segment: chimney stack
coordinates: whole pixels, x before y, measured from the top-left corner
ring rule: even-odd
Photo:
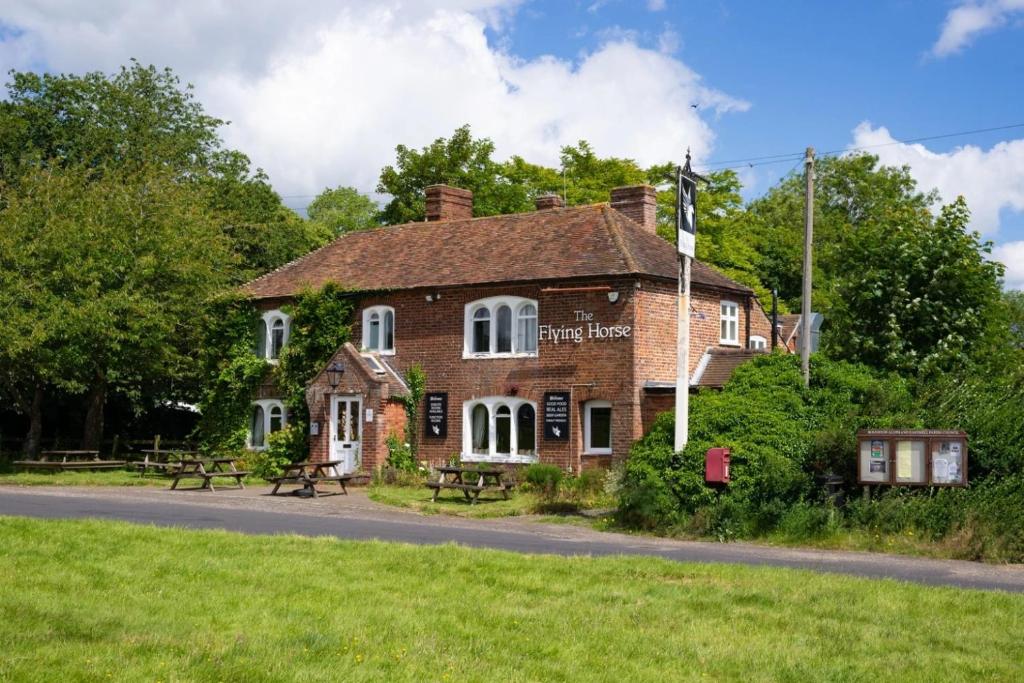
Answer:
[[[615,188],[611,190],[611,208],[616,209],[652,233],[656,232],[656,189],[648,184]]]
[[[564,207],[562,197],[556,194],[547,194],[543,195],[540,195],[535,198],[535,205],[537,211],[560,208]]]
[[[471,191],[442,184],[425,187],[426,201],[426,221],[445,221],[467,219],[472,218],[473,210],[473,195]]]

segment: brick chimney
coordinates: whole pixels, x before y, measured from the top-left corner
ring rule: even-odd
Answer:
[[[544,195],[540,195],[535,198],[535,206],[538,211],[550,209],[560,208],[564,207],[562,197],[556,194],[546,194]]]
[[[611,190],[611,208],[616,209],[652,233],[656,232],[656,193],[655,188],[649,185],[637,185],[615,188]]]
[[[466,219],[472,218],[473,210],[473,195],[471,191],[442,184],[425,187],[426,201],[426,221],[444,221]]]

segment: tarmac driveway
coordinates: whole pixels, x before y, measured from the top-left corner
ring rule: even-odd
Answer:
[[[363,540],[374,539],[421,544],[454,543],[526,553],[570,555],[648,555],[676,561],[730,563],[787,567],[873,578],[889,578],[926,584],[1024,592],[1024,565],[992,565],[963,561],[904,557],[874,553],[777,548],[745,543],[715,543],[673,540],[598,531],[573,525],[542,523],[527,517],[480,520],[441,515],[423,515],[370,502],[363,490],[353,489],[350,495],[309,499],[267,496],[269,488],[249,488],[243,491],[170,491],[162,488],[96,487],[24,487],[0,486],[0,514],[53,519],[93,518],[189,528],[214,528],[252,534],[293,534]]]

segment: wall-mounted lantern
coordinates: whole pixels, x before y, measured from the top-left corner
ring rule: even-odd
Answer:
[[[326,369],[328,383],[332,389],[336,389],[339,385],[345,370],[344,364],[339,361],[335,361]]]

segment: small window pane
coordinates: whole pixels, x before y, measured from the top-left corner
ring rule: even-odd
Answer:
[[[475,312],[473,326],[473,341],[472,350],[476,353],[485,353],[490,352],[490,311],[484,307]]]
[[[255,352],[257,357],[262,358],[267,358],[267,325],[265,320],[261,319],[257,322]]]
[[[489,437],[488,414],[487,408],[482,404],[477,404],[472,410],[472,452],[475,454],[481,454],[485,455],[489,454]]]
[[[385,312],[384,317],[384,342],[381,350],[394,351],[394,314],[390,310]]]
[[[347,402],[347,436],[348,440],[354,442],[359,441],[360,425],[360,404],[354,401]]]
[[[510,353],[512,349],[512,315],[510,307],[506,305],[498,306],[497,313],[497,345],[496,352],[501,353]]]
[[[524,404],[518,407],[516,432],[517,436],[517,451],[519,455],[531,455],[535,454],[535,437],[536,429],[535,410],[530,404]]]
[[[380,317],[378,313],[375,312],[370,315],[369,320],[368,342],[367,349],[380,350]]]
[[[261,448],[265,445],[264,440],[264,412],[262,406],[256,405],[253,410],[252,415],[250,432],[252,436],[250,442],[252,447],[257,448]]]
[[[527,304],[520,309],[517,326],[517,351],[523,353],[531,353],[536,351],[537,347],[537,319],[536,308],[531,304]]]
[[[495,419],[496,425],[496,452],[500,454],[511,454],[511,410],[506,406],[499,406],[496,411]]]
[[[284,344],[285,327],[284,322],[280,319],[276,319],[271,328],[271,346],[270,359],[278,359]]]
[[[590,428],[590,447],[593,449],[611,449],[611,444],[610,436],[611,428],[611,407],[591,407],[589,424]]]
[[[283,425],[283,412],[281,406],[274,406],[269,410],[270,422],[269,428],[271,434],[281,430]]]

